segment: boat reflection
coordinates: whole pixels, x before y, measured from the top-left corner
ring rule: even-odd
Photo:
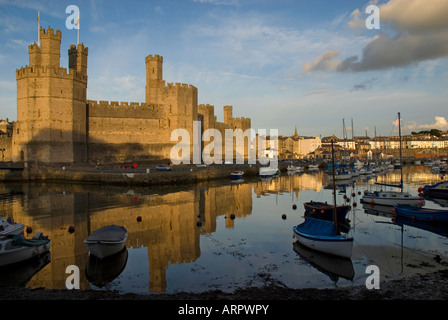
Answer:
[[[26,287],[30,280],[51,261],[51,252],[46,252],[46,253],[32,259],[19,263],[13,265],[5,266],[0,268],[0,287],[12,286],[15,287]]]
[[[302,245],[296,240],[293,244],[293,250],[302,258],[319,271],[328,276],[333,282],[336,285],[340,278],[346,279],[352,281],[354,277],[355,272],[354,271],[353,264],[350,258],[344,258],[332,255],[327,254],[313,250],[309,249]]]
[[[128,258],[128,251],[126,247],[120,252],[102,259],[98,258],[93,255],[89,255],[87,266],[85,272],[88,281],[92,284],[100,288],[106,286],[119,276],[123,271],[125,269]]]

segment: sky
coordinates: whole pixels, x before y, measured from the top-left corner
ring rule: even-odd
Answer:
[[[253,129],[277,129],[280,135],[293,135],[295,126],[301,136],[318,136],[387,136],[397,134],[397,112],[401,114],[402,134],[431,129],[448,130],[448,0],[339,0],[148,0],[115,1],[111,0],[75,1],[0,0],[0,119],[17,120],[15,70],[29,64],[28,46],[37,41],[37,16],[39,11],[41,27],[62,30],[61,67],[68,67],[68,47],[77,42],[77,30],[66,28],[66,21],[72,12],[66,13],[67,5],[77,5],[80,12],[79,39],[89,48],[87,98],[93,100],[145,102],[145,57],[150,54],[164,56],[163,77],[167,82],[191,84],[198,88],[198,103],[214,105],[218,121],[223,121],[223,106],[232,104],[234,117],[250,117]],[[379,8],[379,20],[372,11],[365,11],[370,4]],[[366,27],[366,20],[370,23],[379,22],[379,29]]]

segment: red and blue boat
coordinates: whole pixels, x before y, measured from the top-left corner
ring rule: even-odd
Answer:
[[[397,216],[401,217],[405,217],[414,220],[422,221],[439,222],[448,222],[448,210],[440,209],[427,208],[408,205],[402,204],[398,204],[394,206],[394,210]]]
[[[312,201],[304,203],[305,215],[314,217],[315,218],[320,218],[326,220],[334,220],[334,206],[329,204],[326,202],[319,202]],[[336,208],[338,221],[345,221],[347,213],[351,209],[351,205],[337,205]]]

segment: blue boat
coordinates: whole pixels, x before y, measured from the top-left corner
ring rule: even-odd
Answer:
[[[394,205],[394,210],[397,216],[405,217],[414,220],[436,222],[448,222],[448,210],[425,208],[415,206],[400,204]]]
[[[448,198],[448,181],[444,181],[431,185],[425,185],[422,189],[421,191],[426,195],[430,196]]]
[[[333,206],[333,211],[334,215],[332,221],[328,220],[312,218],[313,217],[306,217],[304,222],[294,227],[293,228],[294,235],[298,242],[306,247],[328,254],[346,258],[350,258],[352,253],[353,241],[353,237],[339,233],[339,231],[336,211]],[[334,173],[334,154],[333,139],[331,142],[332,151],[332,155],[333,175]],[[333,188],[334,206],[336,206],[336,195],[335,184]]]
[[[311,249],[341,257],[347,258],[351,257],[353,242],[353,238],[338,232],[333,221],[311,218],[313,217],[307,217],[303,223],[293,227],[295,238],[303,245]]]
[[[231,175],[231,180],[237,180],[242,179],[243,175],[244,175],[244,171],[232,171],[230,177]]]

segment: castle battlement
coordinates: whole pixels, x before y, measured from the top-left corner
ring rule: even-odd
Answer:
[[[29,67],[31,66],[26,66],[16,70],[16,79],[18,80],[29,77],[37,77],[41,78],[50,77],[57,77],[57,78],[74,80],[83,81],[87,81],[87,75],[76,71],[68,72],[66,68],[59,67],[39,66]]]
[[[157,119],[162,118],[162,107],[155,104],[151,104],[135,102],[101,101],[91,100],[87,100],[87,103],[89,111],[89,116],[98,117],[109,117],[116,118],[114,117],[133,118],[140,118]]]
[[[145,62],[152,61],[156,61],[163,62],[163,56],[161,56],[157,54],[153,55],[149,55],[145,57]]]
[[[165,88],[171,89],[188,90],[196,90],[198,89],[194,86],[190,84],[178,83],[174,83],[174,84],[171,82],[166,84]],[[165,82],[164,80],[163,83]]]
[[[61,32],[60,30],[56,30],[56,32],[54,32],[54,29],[50,27],[46,30],[42,27],[40,29],[40,35],[42,40],[42,38],[55,37],[61,39]]]

